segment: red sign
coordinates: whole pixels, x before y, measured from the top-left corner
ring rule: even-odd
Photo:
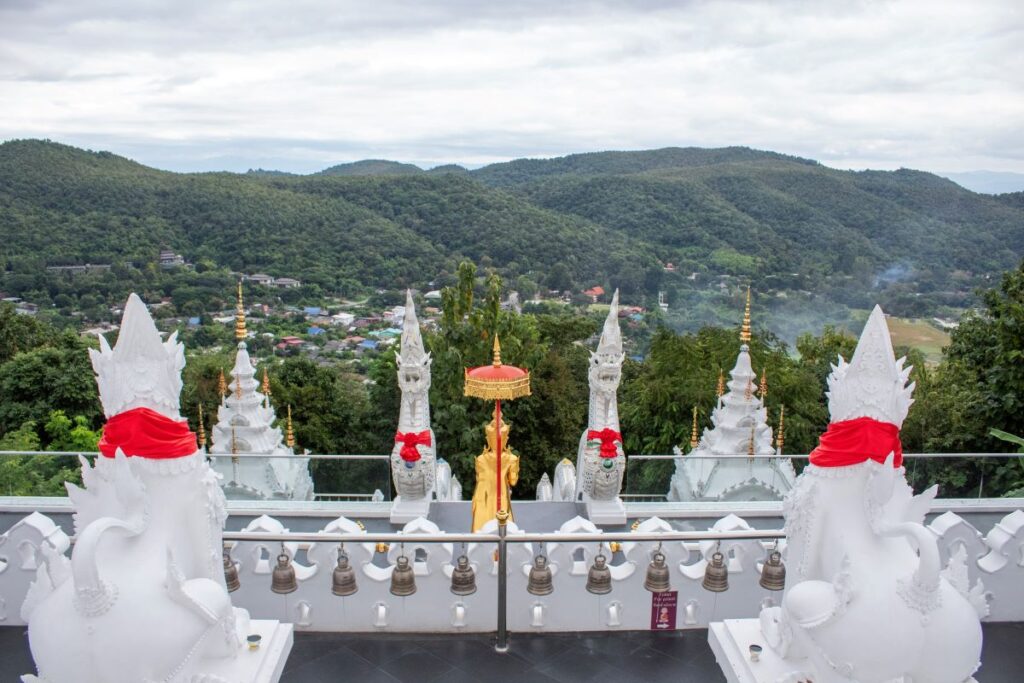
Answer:
[[[678,591],[669,591],[667,592],[652,593],[651,630],[674,630],[676,627],[676,618],[678,599]]]

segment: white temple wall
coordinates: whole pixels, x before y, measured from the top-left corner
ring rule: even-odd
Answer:
[[[449,589],[453,558],[462,552],[461,544],[415,543],[415,533],[437,533],[433,523],[420,519],[406,526],[405,552],[414,562],[417,592],[410,597],[396,597],[389,592],[392,565],[403,549],[392,543],[385,553],[377,553],[375,542],[345,544],[351,565],[356,568],[358,592],[349,597],[336,597],[331,591],[338,544],[286,544],[286,551],[294,557],[298,590],[285,596],[270,591],[272,570],[282,546],[260,541],[232,541],[231,554],[239,569],[241,588],[231,596],[235,605],[248,609],[253,617],[294,622],[299,631],[494,632],[497,609],[497,566],[493,559],[496,543],[470,544],[467,554],[476,571],[477,592],[469,596],[454,596]],[[643,588],[645,570],[657,542],[624,542],[615,557],[603,546],[612,566],[612,593],[601,597],[585,590],[587,573],[598,547],[596,542],[551,545],[546,550],[553,573],[553,594],[537,597],[527,592],[529,568],[538,546],[509,542],[508,624],[511,631],[647,630],[651,619],[651,594]],[[777,600],[781,595],[759,588],[760,565],[770,544],[758,541],[722,542],[721,550],[729,557],[729,590],[715,595],[700,587],[706,559],[715,550],[715,543],[666,543],[661,547],[670,568],[672,590],[678,591],[677,628],[705,628],[709,622],[729,618],[756,617],[764,600]],[[1000,517],[989,529],[979,530],[951,511],[939,516],[928,526],[938,538],[944,562],[960,545],[967,550],[970,581],[981,579],[991,597],[991,614],[986,621],[1024,621],[1024,511],[1018,510]],[[67,554],[70,539],[44,515],[33,512],[0,536],[0,625],[24,625],[19,612],[29,584],[36,574],[38,547],[45,542]],[[280,532],[287,528],[280,520],[265,515],[248,524],[248,531]],[[747,523],[731,514],[719,520],[708,519],[698,528],[738,529]],[[357,523],[341,517],[323,528],[328,532],[359,533]],[[562,531],[586,531],[590,522],[578,518],[564,525]],[[649,518],[644,525],[661,521]]]

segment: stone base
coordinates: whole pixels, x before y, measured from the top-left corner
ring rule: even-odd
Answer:
[[[429,498],[414,500],[403,500],[401,496],[396,496],[391,506],[390,521],[393,524],[404,524],[421,517],[426,518],[428,517],[431,502]]]
[[[762,634],[759,619],[741,619],[710,623],[708,633],[709,644],[728,683],[778,683],[808,680],[815,681],[819,678],[813,665],[808,659],[789,661],[784,659],[768,646]],[[749,651],[750,644],[760,644],[762,648],[758,662],[751,662]]]
[[[278,683],[293,645],[293,624],[280,622],[275,620],[251,620],[249,628],[250,634],[258,634],[262,637],[260,648],[251,651],[245,643],[241,652],[233,659],[219,659],[199,663],[200,680],[204,680],[201,676],[219,677],[208,680],[222,680],[226,683]]]
[[[588,519],[596,525],[622,525],[626,523],[626,511],[621,499],[617,498],[610,500],[602,500],[602,501],[585,498],[586,514]]]
[[[709,625],[708,636],[709,644],[728,683],[796,683],[822,680],[812,662],[807,659],[786,660],[768,646],[761,630],[759,618],[714,622]],[[761,645],[762,649],[757,662],[751,661],[749,650],[751,644]],[[901,677],[886,683],[905,683],[905,679]],[[967,683],[978,683],[972,677]]]

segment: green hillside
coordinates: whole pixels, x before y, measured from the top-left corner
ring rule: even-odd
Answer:
[[[675,309],[707,304],[707,295],[751,281],[760,292],[792,295],[786,304],[793,316],[814,300],[862,309],[878,300],[901,315],[920,316],[964,306],[987,276],[1016,266],[1024,252],[1024,207],[1017,196],[978,195],[936,175],[911,170],[851,172],[827,168],[811,160],[745,148],[701,149],[695,148],[582,154],[547,160],[519,160],[470,171],[453,164],[426,172],[410,164],[373,160],[337,165],[315,175],[301,176],[267,172],[180,174],[155,170],[106,152],[90,152],[46,141],[30,140],[0,144],[0,251],[9,272],[28,273],[45,265],[118,262],[153,263],[160,248],[174,249],[191,262],[206,262],[236,270],[296,276],[325,288],[424,286],[468,257],[514,280],[518,275],[557,289],[620,286],[634,301],[667,291]],[[671,261],[674,273],[661,269]]]

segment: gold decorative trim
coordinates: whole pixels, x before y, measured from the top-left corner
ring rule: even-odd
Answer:
[[[483,380],[471,378],[467,369],[465,377],[464,395],[485,400],[511,400],[531,395],[530,384],[530,375],[528,371],[525,376],[509,380]]]

